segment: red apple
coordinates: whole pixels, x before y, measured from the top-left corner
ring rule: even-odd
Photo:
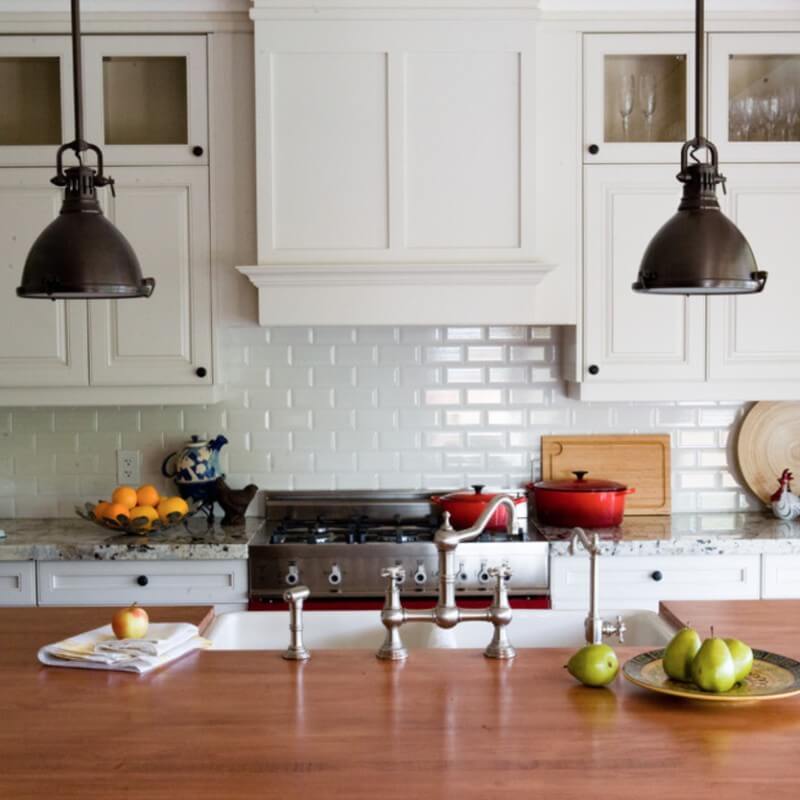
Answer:
[[[135,603],[129,607],[119,610],[114,613],[111,623],[114,634],[119,639],[134,639],[143,638],[146,634],[148,629],[149,619],[147,612]]]

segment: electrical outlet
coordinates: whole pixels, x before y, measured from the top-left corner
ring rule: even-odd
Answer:
[[[140,455],[139,451],[131,450],[117,450],[117,481],[119,485],[130,485],[137,486],[140,482]]]

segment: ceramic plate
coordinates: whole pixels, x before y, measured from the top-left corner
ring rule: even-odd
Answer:
[[[664,649],[642,653],[625,662],[622,670],[625,678],[640,687],[660,693],[696,700],[729,702],[779,699],[800,693],[800,662],[790,658],[765,651],[753,650],[754,660],[752,671],[746,679],[728,692],[720,693],[705,692],[693,685],[672,680],[664,672],[662,661]]]

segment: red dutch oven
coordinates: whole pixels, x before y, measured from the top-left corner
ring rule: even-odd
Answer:
[[[484,509],[487,503],[499,494],[508,494],[503,492],[495,493],[483,493],[484,485],[472,485],[472,492],[465,490],[454,492],[441,496],[433,496],[429,499],[444,510],[450,513],[451,523],[456,530],[466,528],[474,524]],[[489,519],[486,530],[503,531],[507,530],[507,510],[505,506],[500,506]],[[516,506],[526,502],[527,497],[511,497]]]
[[[576,527],[598,528],[613,527],[621,524],[624,515],[625,497],[636,490],[614,481],[598,479],[586,479],[587,471],[574,471],[575,479],[542,480],[532,485],[537,520],[542,524],[563,527]]]

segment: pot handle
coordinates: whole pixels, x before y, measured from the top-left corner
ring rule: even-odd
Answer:
[[[482,494],[483,490],[486,486],[482,484],[474,484],[476,485],[471,485],[471,487],[474,491],[476,495],[478,495]]]
[[[636,492],[636,488],[634,487],[630,487],[625,490],[624,495],[628,495],[632,494]]]
[[[172,471],[169,471],[168,464],[171,460],[177,456],[177,451],[170,454],[166,457],[162,463],[161,470],[162,474],[166,477],[170,478],[174,478],[177,472],[177,468],[173,467]]]

